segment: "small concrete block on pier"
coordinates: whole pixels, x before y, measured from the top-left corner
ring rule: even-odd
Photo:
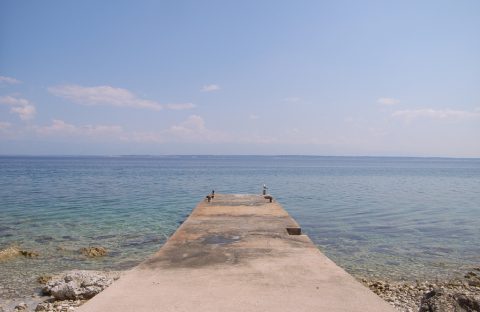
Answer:
[[[307,236],[303,235],[299,226],[277,202],[270,202],[260,195],[230,195],[216,194],[210,202],[202,200],[189,217],[156,254],[122,276],[117,282],[79,308],[78,312],[97,311],[183,311],[187,312],[220,311],[281,311],[350,312],[354,311],[393,312],[393,308],[360,283],[320,252]]]

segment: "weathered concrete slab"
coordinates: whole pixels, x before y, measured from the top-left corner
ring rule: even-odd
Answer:
[[[289,235],[287,228],[294,234],[298,225],[277,202],[270,203],[261,196],[253,195],[216,195],[212,202],[201,202],[175,233],[155,255],[124,275],[120,280],[82,306],[78,311],[187,311],[191,312],[214,311],[331,311],[394,311],[394,309],[321,253],[306,235]]]

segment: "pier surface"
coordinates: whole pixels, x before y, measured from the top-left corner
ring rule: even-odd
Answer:
[[[211,202],[202,201],[187,219],[156,254],[125,274],[111,286],[79,308],[78,312],[97,311],[186,311],[190,312],[217,311],[296,311],[328,312],[345,311],[371,311],[394,312],[393,308],[360,283],[320,252],[306,235],[301,235],[298,225],[276,201],[270,202],[260,195],[216,195]]]

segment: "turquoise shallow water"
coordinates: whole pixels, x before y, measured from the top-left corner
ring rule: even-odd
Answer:
[[[260,193],[262,184],[267,183],[270,192],[290,213],[325,254],[354,275],[394,279],[443,278],[480,264],[480,159],[337,157],[270,156],[206,156],[126,157],[0,157],[0,248],[15,245],[40,252],[38,260],[21,258],[0,262],[0,299],[26,294],[32,291],[37,275],[76,268],[117,270],[130,268],[158,249],[203,197],[214,188],[219,193]],[[78,248],[99,244],[109,250],[108,257],[90,260],[79,255]]]

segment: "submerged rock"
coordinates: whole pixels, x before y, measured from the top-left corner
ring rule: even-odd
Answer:
[[[82,254],[88,257],[99,257],[104,256],[108,253],[107,252],[106,248],[102,247],[97,247],[93,246],[91,247],[81,248],[80,250]]]
[[[52,296],[57,300],[82,300],[89,299],[96,295],[113,283],[113,281],[119,278],[119,274],[115,272],[104,272],[80,270],[70,271],[55,277],[48,281],[43,289],[44,293]]]
[[[25,250],[22,250],[15,246],[11,246],[5,249],[1,250],[0,251],[0,260],[1,260],[7,259],[19,256],[23,256],[28,258],[32,258],[40,256],[37,252]]]
[[[21,255],[20,251],[17,247],[13,246],[7,248],[6,249],[0,250],[0,260],[6,259],[14,257]]]
[[[37,257],[40,255],[37,252],[31,251],[20,250],[21,255],[25,256],[23,257],[32,258]]]

